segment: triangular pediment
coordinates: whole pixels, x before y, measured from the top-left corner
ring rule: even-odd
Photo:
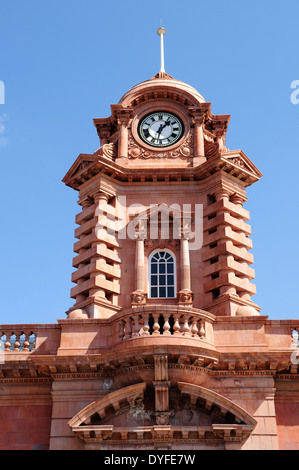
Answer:
[[[112,143],[107,143],[102,146],[93,154],[80,154],[65,176],[62,181],[66,184],[69,185],[74,182],[75,179],[81,180],[81,184],[87,179],[88,179],[94,175],[92,171],[89,174],[89,169],[95,167],[98,163],[104,165],[110,164],[115,158],[116,154],[116,146]]]
[[[129,218],[134,218],[138,213],[138,218],[141,220],[148,220],[152,219],[153,220],[158,217],[165,217],[170,219],[176,219],[180,220],[188,218],[188,215],[192,217],[192,213],[185,210],[183,211],[181,207],[177,204],[173,204],[169,205],[164,203],[158,203],[156,204],[151,204],[149,208],[144,208],[143,206],[135,207],[131,209],[132,213],[128,212]]]
[[[221,159],[226,161],[227,162],[231,165],[245,172],[249,173],[259,179],[262,175],[262,174],[246,155],[242,150],[235,150],[237,151],[232,151],[226,152],[221,154]]]
[[[94,155],[84,154],[80,154],[65,176],[62,181],[67,184],[68,184],[71,179],[75,176],[80,174],[83,171],[89,166],[97,160],[97,157]]]

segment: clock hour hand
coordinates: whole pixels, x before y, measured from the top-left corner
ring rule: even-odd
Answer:
[[[157,132],[158,136],[159,139],[161,133],[165,126],[166,125],[161,124]]]
[[[158,138],[159,138],[161,133],[164,128],[172,124],[170,123],[169,119],[169,117],[166,122],[163,125],[161,124],[157,132],[158,132]]]

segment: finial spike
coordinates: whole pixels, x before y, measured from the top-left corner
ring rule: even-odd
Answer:
[[[165,73],[164,60],[164,36],[166,33],[166,29],[161,26],[157,31],[157,33],[160,37],[160,73]]]

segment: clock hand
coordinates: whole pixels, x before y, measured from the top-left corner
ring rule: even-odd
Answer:
[[[160,125],[160,126],[157,132],[158,132],[158,135],[159,137],[161,133],[164,128],[171,125],[170,121],[169,123],[169,117],[168,120],[162,125]]]
[[[163,125],[161,124],[157,132],[158,136],[159,139],[161,133],[165,126],[166,125]]]
[[[163,126],[162,130],[163,129],[166,127],[171,125],[170,121],[168,120],[170,119],[169,117]]]

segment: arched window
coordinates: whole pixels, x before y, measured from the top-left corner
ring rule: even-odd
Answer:
[[[175,256],[170,250],[165,249],[163,250],[157,250],[153,252],[150,256],[149,261],[149,298],[176,298],[176,269]]]

